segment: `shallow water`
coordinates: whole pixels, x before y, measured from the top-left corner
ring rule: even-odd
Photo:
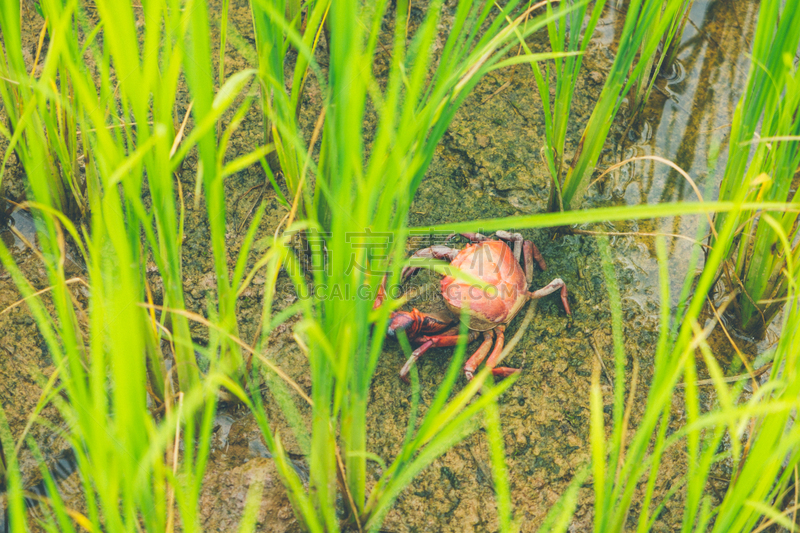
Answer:
[[[535,274],[537,288],[560,276],[569,288],[573,319],[568,319],[555,296],[538,301],[536,318],[507,363],[522,370],[522,377],[500,401],[514,508],[524,531],[534,531],[580,467],[589,461],[589,382],[596,356],[612,361],[610,314],[594,236],[582,234],[553,235],[550,231],[522,231],[537,243],[550,269]],[[520,66],[488,75],[461,109],[445,137],[410,210],[411,227],[545,211],[549,180],[539,152],[544,141],[541,106],[529,67]],[[625,119],[617,120],[598,166],[602,169],[627,158],[654,154],[675,162],[693,178],[706,200],[714,198],[719,177],[709,172],[708,148],[717,142],[726,147],[728,126],[745,81],[757,3],[752,1],[695,1],[673,73],[658,81],[643,115],[628,131]],[[436,461],[400,496],[384,527],[390,531],[484,531],[497,529],[490,463],[484,432],[479,431]],[[255,422],[243,411],[230,406],[219,414],[204,503],[204,526],[213,529],[231,527],[254,475],[276,478]],[[611,236],[613,259],[623,298],[628,375],[635,357],[641,365],[640,384],[649,380],[659,307],[654,238],[640,235]],[[629,205],[697,199],[688,182],[668,165],[640,159],[608,175],[590,188],[583,206]],[[395,342],[386,345],[372,386],[368,449],[388,462],[394,457],[405,430],[411,391],[396,375],[405,358]],[[11,357],[0,351],[0,373],[31,383],[30,388],[3,392],[4,408],[15,413],[11,431],[18,431],[39,394],[23,365],[9,366],[9,357],[47,367],[45,352],[20,338],[39,338],[27,313],[22,309],[0,317],[1,345],[15,347]],[[572,113],[567,152],[573,151],[613,58],[610,52],[623,15],[608,4],[585,58]],[[208,249],[208,228],[203,208],[194,212],[187,197],[186,288],[188,308],[202,309],[214,293],[214,273]],[[264,179],[252,168],[228,179],[231,244],[234,253],[243,238],[236,229],[246,218],[256,194],[247,192]],[[695,238],[701,221],[696,216],[587,226],[578,229],[611,232],[663,232]],[[272,358],[305,388],[310,386],[304,359],[286,326],[271,339]],[[431,350],[419,363],[422,411],[429,405],[449,363],[452,349]],[[267,491],[264,520],[277,532],[298,528],[278,482]],[[691,241],[672,237],[669,242],[672,306],[675,302],[692,250]],[[243,296],[239,308],[242,337],[249,340],[255,333],[264,281],[259,279]],[[684,456],[674,450],[665,459],[656,491],[662,495],[685,470]],[[243,150],[262,137],[260,119],[253,110],[231,142],[234,151]],[[681,521],[682,497],[679,490],[656,522],[655,531],[671,531]],[[591,487],[582,488],[572,531],[591,529]],[[268,409],[301,471],[304,461],[276,405]],[[247,2],[233,1],[230,20],[246,38],[251,34]],[[274,199],[268,201],[264,232],[272,232],[284,213]],[[278,282],[278,308],[290,305],[296,297],[283,275]],[[0,276],[0,308],[15,300],[10,278]],[[310,125],[320,96],[310,87],[303,118]],[[227,63],[229,73],[249,65],[231,46]],[[640,385],[630,422],[636,426],[647,391]],[[190,158],[182,179],[186,191],[193,190],[195,161]],[[27,262],[26,272],[36,272],[31,252],[15,241],[20,259]],[[423,287],[435,282],[434,276],[422,273],[410,285]],[[675,402],[671,423],[676,428],[681,420],[680,400]],[[602,384],[606,409],[610,413],[610,389],[607,378]],[[27,26],[27,39],[34,39],[41,21]],[[724,362],[731,351],[723,342],[716,347]],[[741,338],[744,351],[764,349]],[[148,280],[158,293],[161,282],[154,273]],[[197,343],[208,339],[199,327],[193,333]],[[519,318],[510,324],[507,339],[515,333]],[[188,103],[183,96],[177,110],[181,114]],[[22,466],[34,473],[32,458]],[[47,452],[56,458],[59,446]],[[34,486],[35,474],[25,479]],[[378,478],[377,465],[369,474]]]

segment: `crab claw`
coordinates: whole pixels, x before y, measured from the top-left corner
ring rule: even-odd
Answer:
[[[395,311],[391,315],[387,332],[388,336],[392,337],[396,337],[396,331],[403,331],[413,326],[417,319],[411,313],[403,311]]]
[[[411,311],[395,311],[391,314],[387,332],[390,337],[395,337],[398,331],[405,331],[412,343],[421,336],[430,335],[438,335],[445,331],[453,326],[453,319],[445,319],[434,314],[421,313],[416,308]]]

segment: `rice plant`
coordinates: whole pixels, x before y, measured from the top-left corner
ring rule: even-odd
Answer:
[[[97,0],[98,26],[91,22],[78,2],[42,1],[50,40],[42,71],[33,78],[26,73],[19,45],[19,5],[3,4],[0,20],[8,66],[3,86],[9,104],[20,112],[14,133],[28,142],[20,155],[31,179],[28,206],[40,222],[39,239],[54,311],[52,316],[2,245],[0,258],[25,298],[53,357],[60,381],[49,386],[43,401],[55,402],[71,429],[69,434],[84,481],[89,516],[77,515],[52,496],[53,521],[68,529],[71,519],[90,530],[172,530],[179,512],[183,530],[198,529],[198,495],[207,457],[218,389],[224,387],[254,412],[301,522],[311,530],[338,530],[337,480],[341,478],[352,523],[375,530],[400,492],[422,468],[476,428],[481,414],[514,380],[484,388],[481,397],[470,402],[488,379],[485,371],[450,399],[464,347],[460,349],[436,401],[414,432],[414,421],[399,455],[370,494],[366,494],[366,400],[384,335],[371,324],[384,324],[394,304],[371,310],[382,270],[398,279],[407,208],[449,120],[483,74],[506,64],[553,57],[547,54],[501,61],[527,12],[505,22],[517,4],[513,2],[490,21],[492,6],[461,2],[456,9],[456,28],[447,36],[440,66],[428,79],[442,3],[433,5],[422,25],[407,44],[407,3],[397,6],[390,80],[383,91],[369,74],[388,2],[364,11],[349,2],[330,5],[331,59],[325,76],[296,26],[298,12],[261,1],[261,12],[298,52],[296,76],[305,76],[304,60],[325,90],[325,107],[308,147],[319,136],[322,147],[317,164],[295,125],[297,100],[289,105],[292,113],[272,123],[276,141],[226,163],[227,144],[252,102],[246,89],[267,70],[235,72],[214,92],[208,10],[204,1],[152,0],[136,13],[129,4]],[[281,168],[297,165],[287,231],[266,242],[267,250],[248,272],[248,261],[262,209],[254,217],[233,268],[229,267],[225,233],[224,177],[258,161],[273,150],[283,150]],[[185,310],[182,285],[183,191],[173,173],[192,149],[198,150],[195,194],[203,193],[209,218],[218,300],[206,319]],[[82,137],[82,168],[89,183],[89,225],[82,231],[64,216],[43,175],[31,172],[60,149],[48,131],[39,100],[70,108],[76,136]],[[271,311],[275,275],[286,265],[299,291],[307,284],[288,245],[294,231],[323,231],[311,201],[298,213],[300,196],[312,177],[330,209],[327,258],[320,250],[313,256],[316,268],[331,263],[331,276],[314,268],[313,282],[329,292],[273,317]],[[311,488],[308,492],[289,464],[279,436],[271,429],[259,394],[246,394],[240,378],[255,392],[257,379],[275,374],[298,394],[284,399],[286,407],[297,397],[313,403],[313,423],[309,449]],[[265,339],[278,324],[297,311],[304,315],[296,331],[298,343],[307,349],[313,386],[309,397],[269,359]],[[236,298],[261,267],[272,281],[265,296],[261,336],[256,350],[237,338]],[[75,299],[62,267],[67,246],[77,246],[87,267],[91,306],[84,310]],[[7,465],[14,529],[23,529],[20,474],[12,453]],[[185,133],[174,104],[181,75],[185,76],[192,99],[193,127]],[[381,120],[365,167],[362,122],[368,97]],[[151,256],[164,282],[162,301],[154,302],[142,265]],[[209,346],[196,346],[189,333],[190,318],[211,329]],[[313,2],[302,13],[319,21],[305,37],[317,39],[327,5]],[[172,347],[179,387],[176,391],[165,367],[162,338]],[[494,438],[492,447],[498,487],[504,488],[501,440]],[[25,444],[24,434],[12,442],[7,425],[0,423],[5,452]],[[503,529],[511,526],[508,490],[500,490]],[[195,361],[195,350],[211,359],[211,370],[201,377]],[[163,405],[164,418],[155,417],[146,405],[146,392]],[[368,289],[353,301],[337,299],[334,290]],[[496,411],[485,414],[490,433],[500,435]],[[245,374],[242,351],[252,354],[254,374]],[[228,111],[234,116],[216,138],[220,117]],[[49,92],[68,76],[70,92]],[[398,235],[375,247],[372,235]],[[83,53],[93,54],[95,71],[84,66]]]
[[[39,161],[38,167],[29,171],[41,173],[40,183],[46,184],[57,208],[73,220],[79,221],[88,215],[90,188],[95,186],[82,173],[82,156],[85,146],[85,139],[80,138],[77,121],[80,110],[74,108],[73,86],[70,74],[61,67],[55,67],[50,84],[46,86],[40,84],[38,93],[30,90],[26,83],[4,83],[0,92],[6,114],[8,128],[0,126],[0,131],[21,160],[29,158],[34,144],[44,143],[51,148],[43,153],[46,159]],[[53,21],[45,21],[40,32],[35,56],[29,77],[32,81],[37,75],[37,69],[44,68],[44,40],[53,30]],[[7,80],[18,79],[26,70],[26,65],[13,60],[0,66],[0,76]],[[0,176],[4,173],[11,151],[7,151],[0,167]],[[15,50],[20,44],[15,42],[7,52],[9,59],[16,55]],[[34,123],[34,128],[26,128],[28,122]],[[35,135],[43,137],[37,140],[30,137]],[[77,25],[79,21],[70,21],[70,24]],[[78,43],[71,43],[74,48]]]
[[[0,11],[6,69],[2,87],[5,105],[16,117],[14,135],[26,143],[19,153],[29,179],[30,192],[27,204],[37,218],[40,256],[48,277],[53,316],[23,276],[5,246],[0,246],[0,258],[28,304],[58,370],[42,401],[55,402],[71,430],[69,435],[83,478],[89,516],[72,517],[86,529],[132,530],[141,525],[152,531],[172,528],[177,501],[184,529],[196,529],[198,492],[209,448],[212,417],[219,388],[226,382],[228,389],[245,397],[239,386],[227,377],[237,369],[228,335],[206,347],[214,364],[201,383],[184,307],[181,270],[182,210],[173,174],[178,162],[175,151],[182,140],[173,128],[173,111],[180,71],[199,61],[210,66],[210,51],[187,55],[186,36],[208,31],[189,16],[197,5],[163,1],[147,2],[139,16],[148,22],[137,35],[136,15],[128,3],[97,1],[99,26],[92,26],[78,2],[44,1],[40,4],[48,21],[49,46],[40,72],[31,77],[25,70],[19,43],[19,3],[4,3]],[[60,211],[63,207],[51,187],[57,173],[52,164],[62,143],[47,111],[67,108],[82,144],[80,158],[88,188],[89,222],[82,232]],[[25,442],[24,434],[11,441],[5,423],[1,429],[6,454],[13,530],[25,529],[15,455]],[[63,271],[67,246],[75,246],[88,268],[85,284],[91,292],[91,306],[87,309],[78,304]],[[219,115],[229,108],[247,78],[245,72],[220,90],[212,106],[196,116],[195,140],[215,125]],[[153,257],[164,282],[163,307],[173,310],[158,315],[142,306],[152,299],[143,268],[148,253]],[[173,389],[159,340],[170,340],[181,393]],[[164,452],[176,439],[186,446],[179,462]],[[160,419],[147,408],[147,392],[168,414]],[[223,299],[220,326],[226,332],[235,331]],[[83,53],[93,54],[95,72],[85,66]],[[153,206],[147,209],[142,198],[145,187]],[[207,171],[213,184],[217,160]],[[53,508],[63,510],[54,494]],[[101,34],[102,26],[115,28]],[[190,146],[183,144],[182,158]]]
[[[5,455],[3,451],[2,443],[0,441],[0,488],[5,488],[6,470],[6,462]]]
[[[670,43],[665,49],[659,72],[663,73],[665,69],[673,67],[678,56],[683,38],[683,34],[686,29],[686,23],[689,22],[689,15],[694,4],[694,0],[688,0],[681,9],[683,13],[679,20],[675,19],[674,28],[674,33]]]
[[[671,67],[675,59],[688,18],[694,0],[684,0],[673,14],[666,32],[660,36],[646,35],[640,47],[640,53],[644,53],[644,47],[653,39],[660,39],[657,52],[648,57],[646,66],[640,73],[630,94],[630,101],[629,124],[633,122],[646,105],[655,82],[660,73],[666,68]],[[656,19],[652,31],[660,26],[661,19],[668,14],[664,10]]]
[[[283,66],[270,55],[260,55],[260,77],[272,81],[272,105],[286,108],[270,112],[276,149],[281,150],[281,168],[294,195],[293,216],[313,175],[314,195],[305,199],[305,220],[293,229],[307,231],[307,240],[316,242],[312,259],[313,285],[325,291],[301,305],[305,316],[296,331],[305,339],[312,377],[313,428],[311,436],[311,492],[297,499],[306,527],[313,530],[333,529],[337,521],[334,511],[337,474],[343,478],[346,506],[356,527],[374,530],[415,474],[474,429],[475,416],[512,382],[492,387],[470,406],[466,404],[488,377],[484,371],[447,404],[459,368],[457,356],[432,406],[415,432],[416,396],[409,431],[396,460],[389,465],[371,492],[367,494],[367,397],[383,341],[382,326],[397,303],[372,309],[378,286],[386,274],[390,286],[398,282],[406,236],[405,222],[410,203],[441,138],[458,107],[485,73],[509,64],[548,58],[553,54],[531,54],[502,61],[531,9],[515,14],[517,2],[511,2],[491,19],[492,6],[459,2],[437,63],[430,53],[443,8],[441,1],[430,5],[416,32],[407,27],[410,5],[399,1],[392,18],[394,29],[390,43],[383,44],[380,29],[389,12],[388,1],[362,7],[348,2],[309,4],[305,33],[299,33],[282,11],[261,0],[253,3],[270,22],[256,27],[260,44],[277,36],[267,28],[279,28],[298,53],[290,99],[279,82]],[[298,135],[295,84],[305,76],[308,67],[326,98],[309,142]],[[327,70],[323,70],[314,55],[321,21],[326,13],[330,39]],[[391,48],[387,78],[377,80],[372,70],[377,57],[387,46]],[[271,273],[293,257],[277,250],[287,245],[276,240]],[[505,530],[511,521],[510,505],[503,501],[501,521]],[[271,330],[270,301],[265,301],[263,331]],[[378,119],[374,132],[365,131],[364,122],[370,112]],[[541,17],[526,27],[526,34],[543,27],[548,19]],[[279,33],[268,51],[280,46],[284,37]],[[320,143],[318,161],[311,157],[318,138]],[[296,280],[297,291],[304,291],[304,279]],[[502,465],[498,465],[497,480],[503,480]],[[372,138],[368,152],[365,147],[368,134]],[[493,429],[498,419],[488,414]],[[494,457],[502,458],[502,451],[495,450]],[[357,293],[368,297],[347,297]]]
[[[628,531],[635,522],[637,531],[648,531],[675,491],[685,492],[683,511],[683,531],[749,531],[776,523],[793,530],[789,516],[793,508],[784,502],[785,495],[792,490],[792,476],[800,457],[797,452],[800,436],[791,414],[797,407],[796,346],[797,310],[794,304],[787,311],[783,334],[771,362],[774,370],[766,384],[760,386],[754,377],[745,376],[756,389],[750,399],[742,398],[744,380],[732,381],[726,378],[706,340],[719,321],[703,324],[699,319],[715,277],[715,268],[724,258],[721,247],[710,253],[709,262],[696,286],[688,278],[682,294],[686,314],[671,316],[663,302],[670,300],[666,247],[660,240],[658,246],[662,295],[661,332],[656,351],[656,367],[649,390],[645,415],[636,429],[629,428],[626,422],[631,403],[625,399],[623,385],[618,385],[625,372],[625,354],[621,341],[622,322],[621,305],[607,251],[603,251],[615,342],[615,383],[613,424],[607,441],[603,419],[599,369],[595,368],[592,387],[592,473],[594,480],[595,531]],[[688,456],[688,473],[660,500],[654,500],[654,491],[666,452],[673,447],[683,448]],[[705,412],[699,395],[696,363],[697,351],[710,374],[716,395],[716,406]],[[712,469],[723,463],[731,465],[732,477],[722,500],[715,505],[707,488]],[[668,432],[670,410],[681,378],[687,419],[680,430]],[[731,239],[735,228],[730,217],[719,239]],[[637,366],[634,362],[631,394],[635,394]],[[636,503],[641,503],[638,516],[629,514]],[[636,501],[635,496],[644,485],[644,500]],[[699,247],[695,251],[693,262],[700,259]],[[721,315],[731,298],[717,311]],[[727,433],[729,445],[721,445]],[[793,292],[797,285],[790,279]]]
[[[548,11],[531,21],[534,6],[457,3],[448,35],[438,36],[444,2],[433,2],[416,28],[408,28],[409,2],[357,5],[353,2],[253,3],[259,68],[226,74],[222,63],[215,88],[207,6],[204,1],[151,0],[137,13],[128,3],[96,0],[99,25],[93,26],[77,1],[42,0],[51,41],[38,76],[27,74],[19,47],[19,4],[3,3],[0,18],[5,47],[4,104],[17,110],[14,135],[25,145],[20,155],[32,183],[28,206],[37,216],[41,256],[50,284],[46,297],[27,281],[2,242],[0,259],[26,300],[52,356],[58,377],[46,384],[42,401],[55,403],[68,424],[87,502],[86,516],[68,508],[51,489],[49,529],[174,531],[200,530],[197,506],[219,393],[224,388],[254,414],[301,524],[310,531],[350,529],[377,531],[390,507],[421,470],[484,423],[488,437],[501,531],[515,528],[496,400],[515,380],[492,384],[486,369],[456,391],[466,346],[460,345],[430,406],[421,413],[418,378],[413,371],[408,431],[396,454],[368,492],[367,461],[376,459],[366,447],[367,403],[389,313],[401,303],[389,301],[373,310],[380,281],[396,284],[405,261],[406,217],[414,194],[453,115],[484,74],[510,64],[568,57],[558,52],[505,58],[518,38],[547,27],[571,11]],[[612,273],[606,268],[614,318],[617,375],[611,439],[606,443],[596,378],[592,391],[594,479],[597,530],[622,530],[637,481],[657,467],[660,449],[685,442],[690,456],[699,460],[687,481],[692,504],[703,501],[703,488],[721,431],[760,416],[752,454],[740,457],[738,486],[715,512],[719,526],[740,530],[764,515],[781,523],[773,504],[789,481],[776,458],[791,452],[789,466],[796,464],[795,427],[782,437],[797,398],[793,338],[789,332],[775,355],[785,368],[752,404],[738,408],[710,362],[723,410],[700,415],[694,386],[694,349],[706,356],[704,334],[695,327],[725,247],[716,246],[696,287],[686,284],[682,307],[672,324],[665,305],[647,416],[626,446],[621,316]],[[226,244],[225,177],[276,153],[288,195],[284,198],[290,210],[279,231],[255,245],[264,207],[256,211],[239,254],[230,261]],[[218,296],[205,317],[186,311],[182,286],[183,190],[173,173],[195,149],[198,156],[195,192],[206,199]],[[584,222],[732,211],[718,231],[721,243],[731,242],[740,212],[762,208],[784,213],[784,204],[726,201],[593,210],[447,225],[457,231],[554,226]],[[80,229],[64,215],[48,184],[57,169],[34,175],[40,161],[60,161],[58,141],[50,132],[81,139],[80,153],[65,141],[64,162],[76,152],[87,183],[87,226]],[[297,313],[302,316],[293,333],[307,356],[312,386],[309,392],[290,380],[270,356],[268,337],[280,323]],[[272,139],[231,161],[226,158],[229,139],[254,101],[251,86],[258,83]],[[298,441],[305,443],[311,475],[307,487],[290,465],[281,436],[273,429],[260,391],[261,378],[281,405]],[[12,438],[1,407],[0,432],[13,532],[26,529],[17,451],[28,442],[23,435]],[[266,278],[260,334],[253,347],[238,338],[236,299],[262,268]],[[64,273],[66,247],[77,247],[87,266],[91,306],[83,309]],[[686,380],[689,423],[679,434],[667,436],[662,422],[680,375]],[[310,135],[299,126],[300,91],[310,75],[323,91],[323,106]],[[274,313],[275,279],[285,270],[301,297],[312,283],[316,294]],[[180,76],[188,82],[194,121],[185,133],[175,112]],[[549,523],[565,526],[588,470],[580,475]],[[151,255],[165,284],[161,301],[154,301],[142,266]],[[299,231],[312,243],[310,272],[303,272],[291,243]],[[52,105],[70,110],[75,130],[46,125]],[[209,329],[209,344],[202,347],[191,341],[189,319]],[[178,388],[167,372],[161,339],[173,346]],[[301,401],[311,408],[311,431],[297,421]],[[328,65],[318,62],[319,41],[327,26]],[[196,369],[195,350],[212,362],[204,376]],[[384,53],[388,74],[379,80],[372,67]],[[289,90],[283,71],[291,54],[296,54]],[[147,408],[147,391],[160,404],[158,417]],[[97,71],[88,71],[81,57],[91,52]],[[787,328],[798,329],[794,307],[787,314]],[[775,485],[754,476],[760,469],[780,482]],[[696,511],[687,508],[686,530],[695,524]],[[69,90],[52,91],[53,84],[69,79]],[[700,506],[699,524],[705,525],[709,506]],[[242,520],[242,531],[253,527],[252,514]],[[387,20],[392,28],[386,43],[381,30]],[[340,498],[347,513],[343,522],[336,506]],[[374,113],[374,132],[364,127]],[[440,56],[430,54],[439,38]],[[647,454],[654,433],[655,453]]]
[[[286,207],[290,207],[292,198],[299,191],[302,168],[298,166],[303,157],[297,150],[302,150],[302,146],[296,146],[293,140],[302,137],[298,123],[300,107],[305,85],[309,75],[310,58],[314,56],[330,6],[329,1],[307,2],[301,11],[301,1],[279,1],[251,0],[251,6],[258,61],[258,75],[264,124],[264,145],[270,148],[269,159],[262,162],[262,166],[278,196]],[[304,52],[297,54],[291,80],[286,79],[286,55],[295,47],[302,47]],[[282,174],[291,199],[287,201],[276,181],[275,174],[279,170]],[[301,16],[307,17],[301,27]]]
[[[599,98],[578,142],[572,161],[565,166],[566,127],[581,64],[581,55],[585,50],[606,2],[602,0],[594,3],[588,20],[584,26],[588,2],[559,2],[558,11],[564,15],[560,22],[551,21],[548,26],[548,34],[552,50],[567,52],[569,56],[554,60],[553,73],[556,79],[555,96],[551,103],[549,80],[551,72],[549,65],[543,74],[537,65],[532,65],[545,116],[547,145],[544,151],[546,163],[552,177],[550,198],[548,207],[549,211],[568,210],[580,203],[613,122],[626,96],[633,90],[632,97],[646,100],[659,69],[652,67],[659,45],[668,49],[680,26],[679,21],[691,4],[683,0],[634,0],[628,4],[622,31],[618,39],[617,53]],[[660,53],[658,63],[659,67],[665,56]],[[548,13],[554,8],[547,2]],[[521,40],[521,45],[528,51],[527,45]]]
[[[585,50],[588,45],[605,4],[605,0],[594,2],[588,22],[584,25],[589,2],[559,2],[556,8],[566,16],[549,21],[547,28],[551,49],[557,52],[565,52],[570,54],[563,58],[554,58],[552,72],[556,81],[554,100],[551,102],[550,92],[551,68],[549,63],[545,63],[545,71],[536,63],[531,64],[544,111],[546,144],[544,148],[545,160],[554,185],[560,187],[570,110]],[[548,14],[553,12],[553,5],[548,1],[547,6]],[[520,44],[530,53],[527,43],[522,39]],[[556,192],[553,188],[551,195]]]
[[[727,162],[720,187],[719,198],[725,200],[753,200],[799,202],[798,196],[792,185],[800,162],[800,121],[797,117],[800,110],[800,71],[793,61],[800,39],[800,14],[790,5],[783,6],[780,2],[763,2],[760,7],[747,86],[734,114]],[[790,256],[796,260],[797,214],[765,211],[747,211],[738,216],[738,242],[723,243],[730,258],[720,268],[727,286],[742,289],[738,299],[738,312],[743,330],[761,337],[786,300],[789,281],[796,273],[791,270],[784,274],[791,263]],[[725,221],[725,216],[719,216],[716,223],[718,229]],[[784,239],[793,244],[789,249],[782,245]]]

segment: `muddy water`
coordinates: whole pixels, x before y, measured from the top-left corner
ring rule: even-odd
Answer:
[[[557,276],[567,281],[574,316],[569,320],[555,297],[538,302],[536,318],[507,363],[522,370],[522,377],[500,402],[514,509],[524,531],[534,531],[578,470],[589,462],[589,384],[595,357],[602,357],[611,371],[612,348],[610,314],[594,236],[582,234],[554,235],[547,231],[522,231],[537,243],[550,269],[536,274],[534,284],[541,287]],[[411,227],[545,211],[549,180],[539,152],[544,143],[544,122],[530,67],[520,66],[488,75],[455,118],[415,199],[409,218]],[[757,3],[749,1],[695,1],[673,72],[658,81],[643,116],[628,130],[625,119],[616,122],[599,165],[601,169],[634,156],[657,155],[675,162],[693,177],[706,200],[714,197],[717,181],[708,168],[709,147],[716,143],[726,146],[728,126],[745,78]],[[486,437],[481,430],[436,461],[400,497],[384,526],[387,531],[492,531],[498,529]],[[267,479],[258,523],[268,531],[294,531],[298,528],[253,419],[232,405],[220,410],[203,498],[203,525],[212,531],[234,528],[252,480]],[[622,290],[628,376],[635,359],[640,363],[640,384],[649,381],[659,305],[653,238],[620,234],[611,238],[615,270]],[[25,307],[0,316],[0,392],[15,435],[19,434],[41,391],[36,380],[48,375],[50,362]],[[609,175],[588,190],[584,207],[697,200],[688,182],[676,171],[651,160],[638,160]],[[372,387],[368,449],[390,463],[403,439],[411,391],[396,377],[404,358],[399,347],[390,341],[385,348]],[[567,156],[575,147],[613,59],[612,50],[624,15],[608,4],[585,58],[568,135]],[[214,296],[215,284],[205,209],[193,210],[191,193],[187,193],[186,288],[188,308],[201,311]],[[229,244],[232,258],[242,241],[241,223],[247,220],[264,176],[255,167],[231,177],[227,182]],[[656,221],[622,222],[578,228],[589,231],[674,233],[694,238],[699,224],[697,217],[678,217]],[[304,358],[291,338],[292,320],[271,338],[271,357],[304,387],[310,388]],[[432,350],[419,362],[423,409],[431,402],[447,366],[452,350]],[[239,302],[241,334],[248,342],[256,332],[264,280],[258,277]],[[692,243],[675,237],[668,240],[674,306],[679,284],[685,275]],[[261,119],[253,109],[231,141],[231,160],[261,140]],[[685,472],[683,452],[676,448],[666,455],[655,493],[663,495]],[[34,286],[46,283],[32,251],[6,231],[3,240],[13,245]],[[683,495],[678,491],[655,522],[655,531],[673,531],[680,524]],[[592,523],[592,487],[582,488],[572,531],[589,531]],[[253,40],[247,2],[231,1],[231,22],[247,42]],[[285,212],[267,189],[267,211],[261,232],[272,233]],[[226,61],[228,73],[250,66],[244,54],[230,44]],[[0,273],[0,310],[18,298],[8,276]],[[303,121],[310,128],[320,97],[312,85],[306,96]],[[277,307],[286,307],[296,299],[288,279],[279,277]],[[41,427],[36,441],[53,443],[45,452],[55,459],[66,445]],[[197,159],[190,155],[180,178],[186,191],[193,191]],[[26,23],[26,46],[32,49],[42,22],[34,14]],[[639,386],[631,419],[633,427],[639,419],[647,390]],[[37,477],[32,458],[22,450],[27,484],[35,485]],[[275,404],[268,411],[283,436],[291,433]],[[670,422],[677,428],[682,421],[681,398],[676,398]],[[606,422],[610,423],[611,387],[603,381]],[[299,447],[289,439],[287,445],[301,471],[304,463]],[[436,278],[423,273],[410,283],[419,287],[434,283]],[[159,298],[160,278],[153,272],[148,279]],[[717,349],[724,361],[732,351],[721,341]],[[737,338],[750,353],[764,348]],[[181,117],[188,104],[184,92],[177,107]],[[205,343],[207,333],[197,327],[194,340]],[[519,318],[510,325],[508,337],[515,333]],[[370,476],[376,480],[381,472],[373,465]],[[712,496],[726,487],[709,487]],[[57,424],[56,413],[45,412]]]

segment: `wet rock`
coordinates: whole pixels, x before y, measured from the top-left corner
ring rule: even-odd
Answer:
[[[294,515],[288,498],[272,460],[263,458],[255,458],[241,466],[223,471],[211,467],[204,477],[203,486],[199,503],[200,521],[205,531],[233,531],[237,529],[243,514],[249,490],[254,489],[256,484],[260,485],[261,496],[256,519],[256,530],[273,533],[296,532],[302,531]]]
[[[604,81],[604,77],[600,72],[596,71],[591,71],[588,75],[589,80],[594,84],[598,85],[603,83]]]

